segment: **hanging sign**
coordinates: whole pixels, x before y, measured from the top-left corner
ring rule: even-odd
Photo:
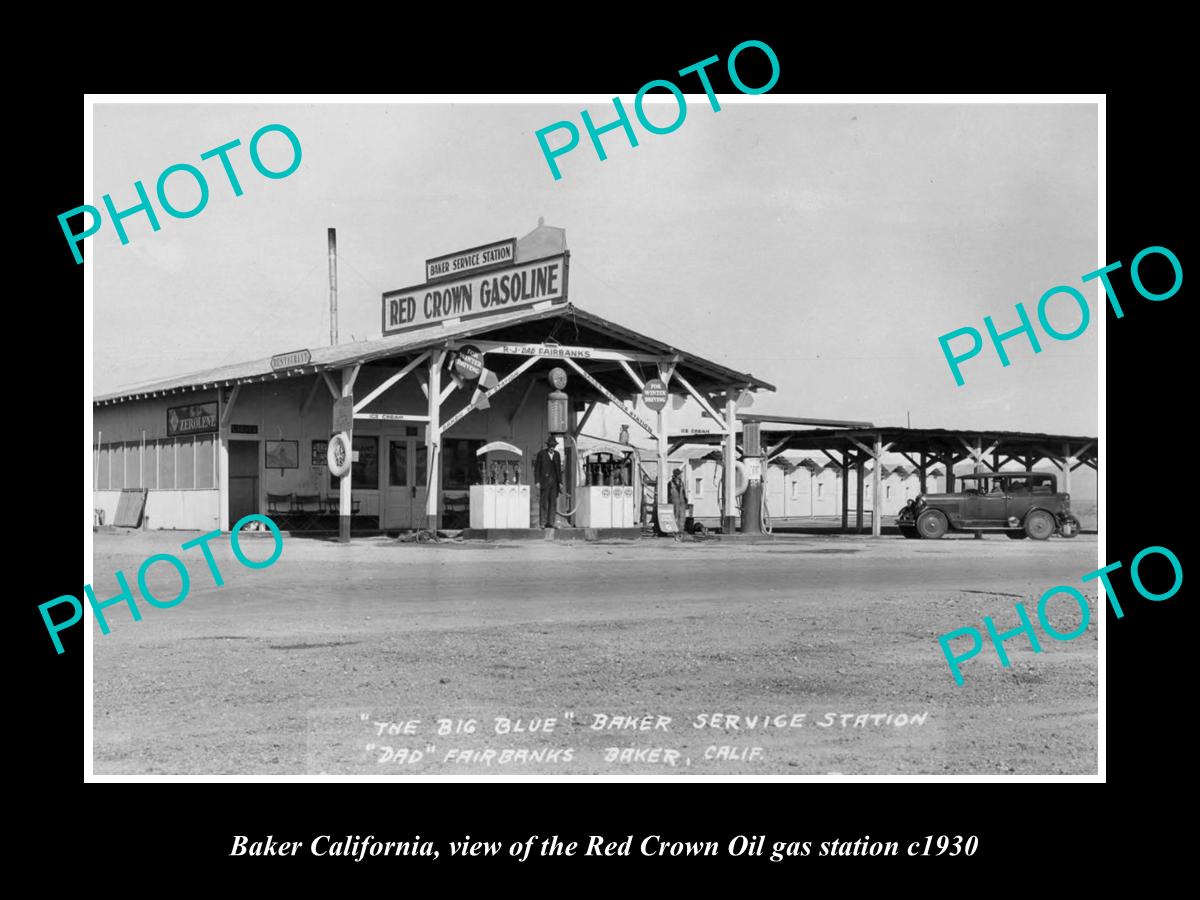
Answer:
[[[653,378],[646,381],[642,392],[644,404],[650,409],[657,412],[663,409],[667,404],[668,390],[666,385],[660,378]]]
[[[382,329],[384,336],[443,322],[496,315],[544,302],[563,303],[567,298],[567,253],[542,259],[492,272],[463,276],[382,294]]]
[[[461,348],[454,362],[454,371],[463,378],[469,380],[477,379],[482,374],[484,362],[483,354],[476,347],[468,345]]]

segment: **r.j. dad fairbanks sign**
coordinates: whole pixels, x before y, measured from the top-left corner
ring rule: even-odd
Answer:
[[[497,251],[490,259],[507,258],[510,263],[489,266],[483,271],[433,281],[382,295],[382,333],[386,336],[438,323],[497,314],[544,302],[563,303],[567,298],[568,252],[519,264],[513,263],[514,255]],[[466,269],[487,266],[487,259],[481,252],[444,256],[437,261],[464,259],[460,267]]]

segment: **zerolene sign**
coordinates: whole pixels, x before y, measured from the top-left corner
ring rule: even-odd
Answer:
[[[384,293],[382,297],[382,331],[385,336],[438,323],[498,314],[544,302],[561,303],[567,300],[568,253],[564,253],[512,267],[476,275],[424,284],[401,290]]]

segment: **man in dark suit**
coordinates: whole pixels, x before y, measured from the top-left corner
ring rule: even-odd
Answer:
[[[562,470],[561,459],[556,447],[556,438],[550,434],[546,441],[546,447],[538,452],[535,459],[534,476],[539,488],[539,505],[541,525],[544,528],[554,528],[558,495],[562,488]]]

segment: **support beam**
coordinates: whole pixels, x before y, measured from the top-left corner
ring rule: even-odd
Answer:
[[[594,401],[587,404],[586,408],[582,416],[578,420],[577,424],[572,429],[572,433],[573,437],[578,438],[598,403]]]
[[[873,537],[881,537],[881,474],[882,464],[881,459],[884,451],[882,441],[881,434],[877,433],[875,437],[874,448],[874,458],[872,484],[872,493],[873,501],[871,533]]]
[[[864,471],[865,455],[860,453],[855,453],[856,469],[856,533],[862,534],[863,530],[863,521],[864,485],[863,481]]]
[[[339,542],[348,543],[351,537],[352,511],[352,487],[353,463],[349,469],[339,481]],[[353,383],[357,376],[359,365],[348,367],[342,369],[342,397],[352,397]],[[351,460],[353,460],[353,440],[351,436]]]
[[[848,479],[851,455],[849,449],[843,451],[841,464],[842,476],[841,504],[842,508],[842,520],[841,527],[843,532],[849,532],[849,520],[848,516],[849,512],[848,503],[849,499],[848,484]]]
[[[509,384],[538,361],[538,357],[531,356],[518,366],[511,372],[498,381],[496,385],[475,399],[448,420],[441,426],[440,431],[445,432],[477,407],[477,403],[482,399],[489,399]],[[440,407],[440,402],[435,402],[433,398],[441,396],[440,383],[440,368],[436,383],[430,372],[429,388],[430,408]],[[431,412],[430,425],[435,421]],[[446,355],[443,350],[442,356]]]
[[[667,487],[669,479],[667,471],[669,451],[668,444],[668,421],[671,404],[670,393],[668,389],[666,403],[657,412],[657,449],[658,467],[656,491],[656,505],[661,505],[667,503],[668,491]],[[676,522],[678,528],[682,533],[684,526],[684,522]]]
[[[613,394],[571,358],[566,357],[562,360],[573,368],[587,381],[603,395],[621,412],[637,424],[658,442],[660,433],[629,409]]]
[[[1072,455],[1069,442],[1063,442],[1063,457],[1061,469],[1062,473],[1062,483],[1060,490],[1065,493],[1070,493],[1072,463],[1074,459]]]
[[[724,475],[724,507],[722,511],[722,532],[728,534],[734,533],[736,518],[735,514],[736,506],[735,500],[736,484],[736,399],[739,392],[735,388],[726,391],[725,414],[726,431],[725,436],[724,459],[725,466]]]
[[[644,392],[644,383],[641,378],[637,375],[629,364],[623,359],[619,361],[621,366],[625,371],[637,387],[639,392]]]
[[[676,373],[674,377],[697,402],[700,406],[703,412],[715,421],[723,431],[725,428],[721,415],[714,409],[707,399],[688,382],[681,373]]]
[[[321,375],[328,388],[333,399],[336,400],[342,396],[341,391],[334,382],[328,371],[322,369]]]
[[[318,375],[314,377],[313,382],[300,408],[300,415],[302,418],[306,415],[312,404],[322,384],[322,378]]]
[[[843,460],[837,458],[827,449],[821,447],[821,452],[828,457],[833,464],[840,467],[844,465]],[[845,455],[843,451],[843,459]]]
[[[230,420],[240,392],[241,384],[236,384],[229,396],[228,400],[222,407],[220,421],[220,427],[226,427]]]
[[[229,452],[228,448],[229,434],[227,430],[223,428],[219,431],[218,454],[218,481],[219,529],[223,532],[230,531],[229,494]],[[161,441],[158,446],[161,452]]]
[[[429,351],[425,351],[411,361],[395,374],[389,377],[377,387],[354,405],[354,413],[362,412],[365,407],[406,376],[429,357]]]
[[[436,534],[440,512],[442,460],[440,454],[442,428],[440,424],[440,414],[441,374],[447,351],[439,349],[431,352],[428,364],[428,382],[427,413],[429,420],[426,430],[426,455],[428,470],[428,485],[426,495],[426,528]],[[469,406],[461,415],[469,411]]]
[[[509,430],[510,435],[513,423],[522,410],[535,385],[535,380],[531,378],[528,381],[519,401],[508,418]]]

